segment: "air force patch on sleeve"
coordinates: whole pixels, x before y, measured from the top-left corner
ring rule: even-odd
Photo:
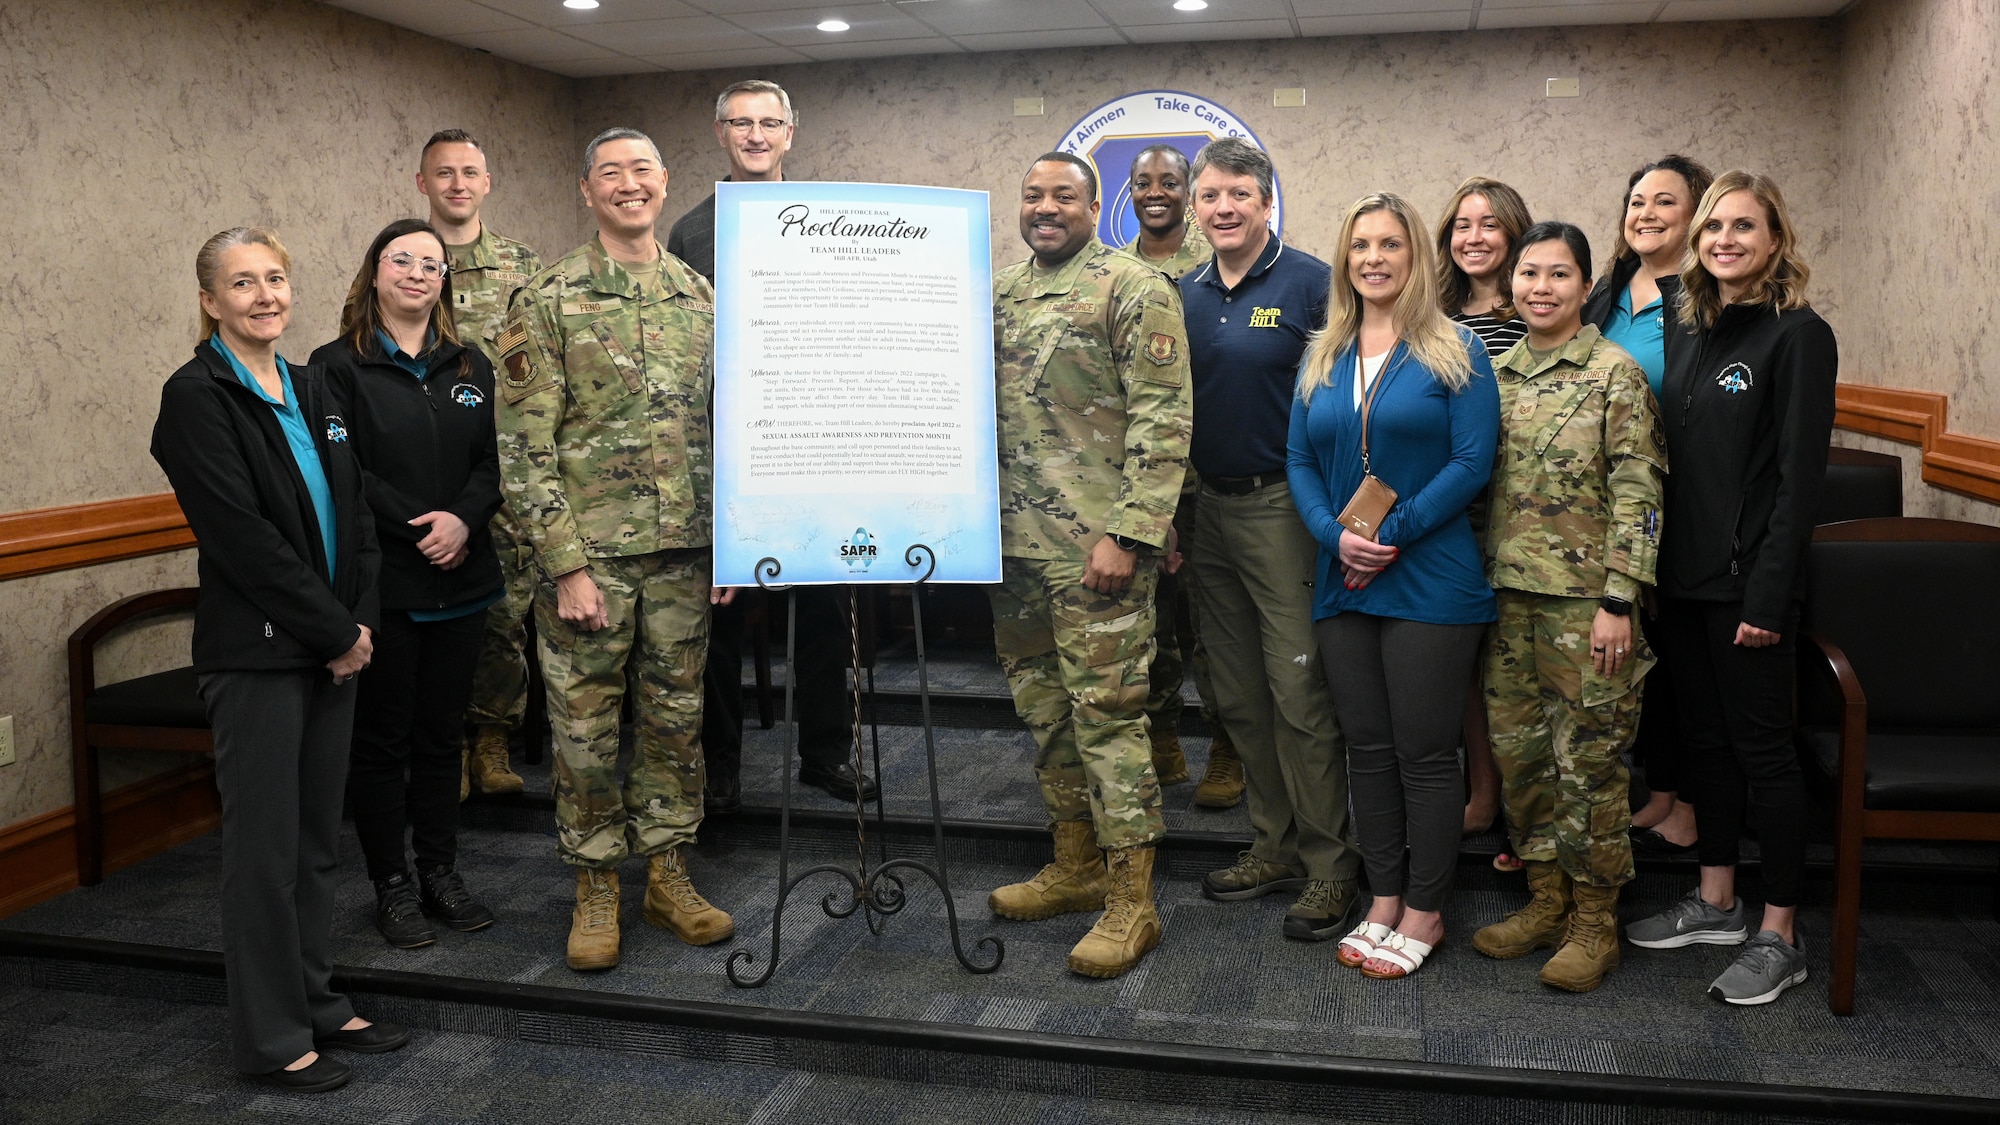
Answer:
[[[1157,365],[1168,365],[1176,359],[1177,343],[1173,336],[1166,333],[1154,332],[1149,335],[1145,351],[1147,358]]]

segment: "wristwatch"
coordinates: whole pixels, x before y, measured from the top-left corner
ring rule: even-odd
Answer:
[[[1129,552],[1136,552],[1141,545],[1140,541],[1129,537],[1114,533],[1108,536],[1113,543],[1122,550]]]
[[[1629,616],[1633,608],[1633,602],[1607,594],[1600,597],[1600,606],[1606,612],[1614,616],[1621,617]]]

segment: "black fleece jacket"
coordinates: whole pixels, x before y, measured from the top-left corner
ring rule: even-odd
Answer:
[[[1709,331],[1697,333],[1669,360],[1661,406],[1670,460],[1658,586],[1668,596],[1743,604],[1742,619],[1755,627],[1782,632],[1803,589],[1800,574],[1825,473],[1835,406],[1838,354],[1833,330],[1811,309],[1778,312],[1770,305],[1729,305]]]
[[[377,339],[359,351],[342,338],[316,349],[310,363],[324,375],[330,395],[340,409],[358,462],[382,551],[381,602],[385,609],[434,610],[463,604],[499,591],[503,581],[488,526],[501,501],[492,397],[494,371],[483,353],[441,339],[430,354],[429,376],[421,381],[386,355]],[[469,530],[467,561],[448,571],[429,562],[415,546],[430,530],[406,521],[429,511],[447,511],[464,521]]]
[[[1582,312],[1582,323],[1603,329],[1608,326],[1613,312],[1624,300],[1626,291],[1643,262],[1636,253],[1614,263],[1611,274],[1599,280],[1586,299]],[[1678,277],[1670,275],[1657,280],[1662,302],[1664,365],[1670,371],[1680,353],[1693,347],[1693,336],[1682,329],[1676,316],[1680,284]]]
[[[290,366],[295,396],[313,436],[334,502],[336,557],[331,584],[320,527],[311,498],[273,408],[237,379],[226,360],[204,341],[164,385],[150,452],[166,473],[197,540],[200,590],[192,645],[195,671],[278,670],[320,667],[347,652],[360,639],[360,625],[377,626],[379,552],[351,444],[328,432],[328,417],[335,414],[318,373],[308,366]]]

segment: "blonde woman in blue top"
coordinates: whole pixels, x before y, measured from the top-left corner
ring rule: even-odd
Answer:
[[[1338,958],[1374,978],[1397,978],[1415,971],[1444,935],[1442,910],[1450,885],[1463,814],[1463,777],[1457,754],[1463,706],[1484,627],[1495,619],[1495,602],[1466,510],[1490,476],[1500,426],[1497,390],[1486,349],[1470,331],[1452,324],[1440,308],[1433,255],[1415,210],[1399,196],[1382,192],[1357,200],[1344,221],[1328,305],[1328,322],[1308,346],[1293,407],[1288,446],[1288,477],[1300,515],[1321,546],[1314,596],[1315,630],[1340,722],[1347,734],[1353,817],[1374,899],[1362,923],[1341,941]],[[1337,518],[1366,476],[1370,474],[1395,491],[1396,499],[1372,540],[1346,529]],[[1362,450],[1364,401],[1368,415],[1366,472]]]

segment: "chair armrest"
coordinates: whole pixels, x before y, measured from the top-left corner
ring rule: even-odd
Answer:
[[[1808,629],[1803,634],[1805,640],[1819,652],[1821,659],[1816,661],[1807,657],[1805,648],[1800,648],[1801,662],[1832,678],[1838,686],[1841,703],[1837,789],[1839,803],[1843,811],[1851,809],[1857,816],[1861,808],[1866,776],[1867,722],[1867,701],[1861,685],[1844,651],[1833,641]]]

